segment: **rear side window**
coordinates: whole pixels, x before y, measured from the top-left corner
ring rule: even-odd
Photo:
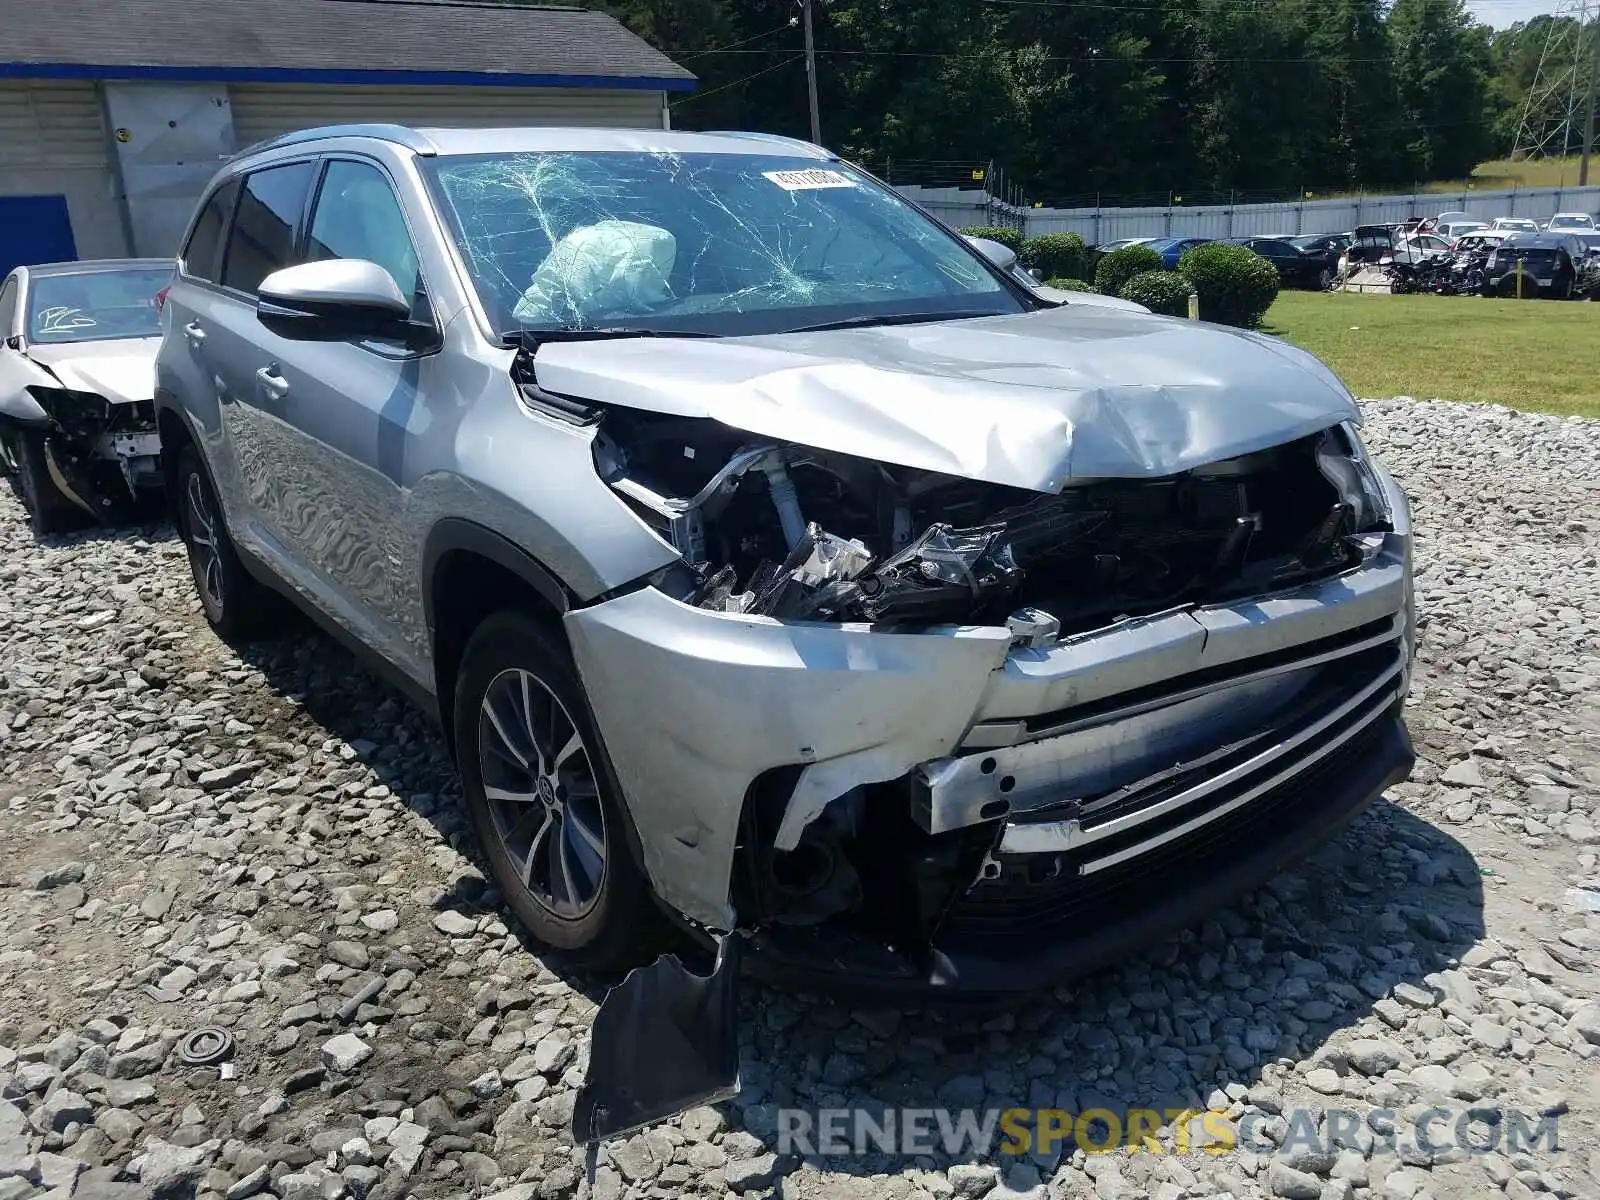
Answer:
[[[183,272],[194,278],[211,282],[217,282],[223,241],[228,219],[232,212],[239,187],[237,180],[230,180],[215,191],[206,202],[182,253]]]
[[[254,294],[264,277],[293,263],[296,231],[314,173],[314,164],[306,162],[262,170],[245,177],[225,255],[221,282],[227,287]]]

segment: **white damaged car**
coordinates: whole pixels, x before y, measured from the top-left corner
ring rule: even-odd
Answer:
[[[92,522],[113,523],[126,518],[143,500],[160,498],[159,445],[153,403],[155,355],[160,343],[158,295],[172,280],[175,264],[169,259],[83,261],[17,267],[6,279],[0,294],[0,468],[13,479],[36,534],[48,534]]]

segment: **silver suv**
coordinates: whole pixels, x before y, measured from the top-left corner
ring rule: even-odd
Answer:
[[[724,1019],[735,946],[775,977],[842,977],[858,990],[993,993],[1049,983],[1191,921],[1327,838],[1413,764],[1400,713],[1412,652],[1409,510],[1404,495],[1363,450],[1351,393],[1314,357],[1267,336],[1033,293],[997,254],[965,241],[872,178],[813,145],[753,134],[346,127],[303,132],[244,152],[221,170],[195,216],[165,308],[157,399],[166,466],[206,618],[227,639],[259,632],[286,595],[371,658],[443,723],[459,767],[467,810],[505,899],[538,940],[604,969],[640,965],[664,914],[691,946],[720,948],[709,997],[674,959],[637,972],[612,995]],[[671,1109],[645,1087],[577,1110],[585,1138]],[[595,1048],[590,1081],[629,1064]]]

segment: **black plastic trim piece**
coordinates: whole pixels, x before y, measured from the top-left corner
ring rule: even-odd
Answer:
[[[459,551],[474,553],[503,567],[527,583],[558,613],[565,613],[575,607],[575,600],[557,576],[530,554],[496,532],[463,518],[447,517],[437,522],[429,533],[423,552],[422,573],[425,619],[430,636],[435,628],[432,594],[432,585],[439,562],[448,552]]]

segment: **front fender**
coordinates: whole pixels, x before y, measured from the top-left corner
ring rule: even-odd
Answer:
[[[25,390],[0,393],[0,418],[23,426],[47,428],[53,424],[51,418],[32,396]]]
[[[60,388],[60,384],[53,375],[17,352],[8,351],[0,354],[0,418],[25,426],[48,427],[53,424],[51,417],[27,390],[32,387]]]

